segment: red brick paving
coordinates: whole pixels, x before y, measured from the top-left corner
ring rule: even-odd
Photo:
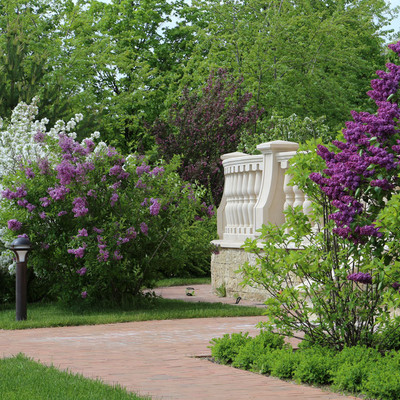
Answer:
[[[238,317],[236,318],[222,318],[152,321],[117,324],[8,331],[0,330],[0,356],[7,357],[21,352],[36,360],[92,378],[98,378],[110,384],[118,383],[129,390],[143,395],[148,394],[154,399],[219,400],[278,400],[295,399],[299,400],[328,399],[353,399],[310,387],[302,386],[212,363],[207,360],[194,357],[210,355],[208,347],[210,339],[228,333],[249,331],[253,335],[258,334],[255,325],[264,317]]]

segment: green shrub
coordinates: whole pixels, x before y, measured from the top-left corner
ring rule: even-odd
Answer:
[[[281,379],[294,379],[299,382],[315,385],[332,385],[333,390],[365,395],[369,398],[380,400],[400,400],[400,352],[394,351],[382,355],[379,350],[362,346],[346,347],[340,352],[331,348],[313,345],[303,341],[296,352],[289,346],[285,346],[283,337],[269,332],[263,331],[253,339],[245,333],[226,335],[222,338],[212,340],[212,356],[222,364],[232,363],[233,366],[264,374],[269,374]]]
[[[299,357],[300,357],[298,352],[294,352],[291,347],[286,347],[282,349],[278,349],[273,352],[273,365],[271,371],[271,375],[277,377],[281,379],[292,379],[294,375],[297,366],[299,362]]]
[[[248,333],[234,333],[230,335],[226,334],[221,338],[213,338],[211,341],[211,353],[215,360],[222,364],[232,363],[243,346],[244,347],[249,341],[250,343],[251,339],[248,335]]]
[[[363,385],[362,393],[371,398],[382,400],[398,400],[400,397],[400,355],[398,352],[394,352],[387,355],[380,360],[380,362],[371,363],[369,372],[364,384]]]
[[[274,352],[269,349],[268,350],[268,351],[261,353],[257,354],[252,364],[251,371],[256,372],[262,374],[267,374],[267,375],[271,374],[271,371],[273,367],[275,361],[275,357]]]
[[[260,334],[253,338],[249,341],[242,347],[240,349],[232,364],[233,366],[246,369],[251,369],[252,365],[254,364],[255,360],[263,354],[268,353],[271,349],[282,348],[284,344],[284,340],[282,336],[266,331],[261,331]]]
[[[13,121],[25,135],[27,143],[34,142],[36,151],[26,151],[25,158],[15,157],[15,169],[1,177],[0,226],[9,227],[0,235],[2,243],[10,242],[17,236],[29,237],[32,247],[29,264],[33,269],[39,283],[31,293],[36,301],[45,295],[68,303],[81,302],[96,304],[100,301],[121,304],[140,294],[142,287],[148,287],[159,278],[191,273],[205,276],[209,269],[212,239],[215,231],[215,219],[213,207],[200,202],[206,189],[182,181],[176,171],[180,164],[179,157],[174,157],[169,164],[162,162],[150,165],[146,158],[136,155],[125,157],[113,148],[100,141],[96,146],[98,134],[79,142],[75,140],[77,133],[71,132],[80,117],[65,124],[60,120],[56,127],[47,132],[44,125],[40,130],[25,121],[34,121],[36,110],[28,108],[27,112],[13,115]],[[9,132],[0,130],[0,138],[9,137]]]
[[[356,346],[351,348],[345,347],[336,357],[336,369],[333,373],[334,377],[332,382],[334,390],[343,390],[356,393],[360,392],[372,368],[381,358],[380,353],[375,349],[368,348],[364,346]]]
[[[315,346],[315,347],[302,350],[301,351],[298,358],[299,362],[295,370],[294,379],[299,382],[321,385],[326,385],[332,383],[332,368],[334,364],[335,353],[333,351],[323,347]]]

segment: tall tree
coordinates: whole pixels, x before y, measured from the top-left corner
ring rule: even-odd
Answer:
[[[194,0],[192,4],[203,11],[203,18],[209,22],[198,31],[198,45],[187,67],[188,72],[182,85],[203,80],[210,69],[220,67],[227,68],[233,73],[244,78],[244,87],[254,94],[254,101],[268,111],[274,109],[286,116],[296,113],[301,117],[326,115],[329,126],[338,127],[348,118],[348,110],[366,105],[363,94],[368,90],[367,84],[377,67],[384,64],[382,30],[387,22],[388,7],[385,0],[331,0],[327,1],[311,0],[224,0]]]

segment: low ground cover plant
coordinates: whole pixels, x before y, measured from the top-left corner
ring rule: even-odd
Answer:
[[[383,354],[376,349],[360,345],[345,348],[339,352],[327,347],[309,344],[305,341],[295,352],[290,345],[285,344],[282,336],[261,330],[259,335],[253,338],[246,333],[236,333],[211,340],[211,353],[216,362],[283,379],[320,386],[329,385],[331,390],[358,395],[362,394],[368,398],[384,400],[394,400],[399,398],[400,382],[400,352],[392,350]]]

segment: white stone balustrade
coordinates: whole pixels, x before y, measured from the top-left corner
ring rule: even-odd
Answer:
[[[246,238],[256,238],[257,230],[264,224],[268,222],[280,225],[284,222],[284,210],[290,206],[301,206],[307,215],[312,204],[297,186],[288,186],[291,177],[285,174],[289,165],[290,159],[295,155],[298,148],[298,143],[283,141],[273,141],[258,145],[257,149],[262,153],[258,155],[249,155],[237,152],[226,154],[222,156],[225,178],[224,193],[217,213],[218,221],[218,233],[220,239],[213,242],[223,247],[239,248]]]

